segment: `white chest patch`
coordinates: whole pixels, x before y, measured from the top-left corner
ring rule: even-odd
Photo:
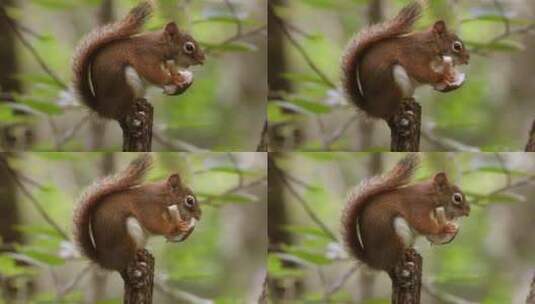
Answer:
[[[141,98],[145,96],[145,85],[143,80],[141,77],[133,67],[129,66],[127,66],[125,70],[125,75],[126,81],[128,84],[132,89],[134,93],[134,97],[137,98]]]
[[[415,236],[410,227],[408,223],[403,217],[399,216],[395,218],[393,223],[396,234],[399,236],[403,243],[405,247],[410,247],[412,246],[414,242]]]
[[[392,72],[394,80],[398,86],[402,93],[402,97],[405,98],[409,98],[413,96],[416,85],[416,82],[411,79],[404,68],[400,65],[395,65]]]
[[[145,247],[148,237],[148,235],[146,234],[138,220],[134,217],[128,217],[126,223],[126,228],[129,235],[135,243],[137,249],[141,249]]]

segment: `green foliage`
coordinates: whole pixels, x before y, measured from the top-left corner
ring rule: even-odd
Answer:
[[[495,213],[513,213],[508,208],[527,207],[528,197],[517,185],[531,185],[534,175],[530,171],[534,159],[513,153],[496,155],[491,153],[427,153],[422,155],[422,162],[416,173],[415,181],[429,180],[438,170],[447,172],[449,179],[463,190],[472,206],[470,217],[460,219],[460,232],[451,244],[440,246],[431,246],[423,240],[416,242],[416,248],[424,257],[424,280],[439,290],[471,301],[485,303],[508,303],[517,289],[512,286],[518,281],[510,265],[523,265],[518,259],[510,258],[513,248],[508,247],[497,254],[495,231],[505,232],[495,226],[502,222]],[[282,245],[268,256],[268,274],[283,283],[298,280],[304,287],[299,299],[300,303],[323,301],[327,289],[341,278],[355,262],[338,252],[344,245],[332,241],[288,190],[284,189],[286,207],[290,218],[287,225],[279,228],[289,234],[290,244]],[[277,157],[277,165],[290,176],[299,177],[300,182],[290,181],[319,220],[333,231],[340,240],[340,215],[346,201],[345,193],[364,179],[370,177],[368,166],[372,154],[364,153],[301,153],[285,153]],[[358,283],[352,280],[358,275],[354,275],[329,299],[334,303],[351,301],[349,291]],[[379,273],[374,290],[384,285],[384,291],[372,294],[377,298],[367,299],[365,303],[389,303],[389,282],[378,283],[384,275]],[[383,154],[380,159],[384,172],[393,166],[403,155]],[[508,264],[504,267],[503,258],[504,253],[508,258]],[[356,272],[366,271],[362,265]],[[514,254],[520,254],[517,247]]]
[[[264,154],[230,153],[153,153],[154,164],[147,180],[153,181],[165,179],[173,172],[180,172],[185,183],[191,187],[200,201],[203,211],[202,219],[186,242],[180,243],[168,243],[159,238],[152,239],[148,247],[155,256],[157,275],[165,274],[170,288],[185,289],[194,294],[211,299],[218,303],[242,303],[249,290],[240,283],[243,276],[247,279],[263,265],[258,262],[266,251],[260,250],[253,252],[247,246],[235,244],[232,250],[239,250],[245,256],[240,262],[240,273],[228,274],[228,254],[221,251],[224,242],[235,242],[225,232],[227,213],[231,210],[235,212],[245,212],[240,208],[248,208],[249,216],[259,216],[251,208],[265,203],[265,197],[260,197],[257,191],[247,185],[266,178],[265,164],[261,158]],[[8,158],[10,166],[22,175],[21,180],[52,220],[63,229],[71,225],[73,209],[78,197],[85,187],[101,176],[98,166],[103,157],[103,153],[56,153],[22,154],[17,158]],[[20,193],[20,202],[24,220],[20,225],[12,228],[22,233],[26,242],[14,245],[14,252],[0,254],[0,276],[26,281],[48,275],[51,270],[57,275],[60,289],[86,266],[88,260],[80,258],[73,259],[73,241],[63,239],[62,234],[49,224],[28,200],[25,194]],[[82,279],[61,301],[56,301],[57,295],[52,291],[43,293],[41,289],[31,300],[36,303],[47,300],[60,303],[80,300],[85,292]],[[117,154],[114,158],[117,162],[116,170],[120,170],[138,154]],[[259,223],[253,228],[265,232],[265,223]],[[101,303],[117,303],[116,298]],[[67,265],[71,275],[63,271]],[[26,266],[18,265],[20,261],[26,262]],[[31,176],[32,182],[24,178]]]
[[[194,84],[186,93],[179,96],[164,96],[158,89],[158,94],[149,93],[150,102],[155,106],[155,126],[161,127],[161,133],[169,138],[180,138],[196,146],[229,151],[237,146],[242,150],[253,150],[243,148],[257,143],[264,117],[263,84],[244,84],[240,81],[226,85],[221,85],[229,73],[237,75],[244,72],[247,77],[258,77],[252,73],[265,74],[264,66],[252,71],[247,75],[246,67],[241,67],[235,64],[245,56],[261,61],[259,46],[249,38],[264,34],[258,29],[266,23],[257,17],[249,6],[233,3],[234,13],[226,5],[204,1],[179,6],[173,1],[162,1],[145,28],[149,30],[158,30],[175,17],[182,28],[192,34],[201,44],[207,53],[206,66],[194,68]],[[75,103],[72,95],[67,94],[66,88],[51,77],[25,45],[17,45],[21,49],[18,58],[22,72],[12,76],[20,80],[24,89],[21,93],[9,92],[18,103],[0,105],[0,124],[8,126],[23,123],[41,128],[55,123],[53,128],[36,139],[33,149],[44,150],[53,150],[60,136],[68,131],[88,109]],[[49,70],[53,73],[68,87],[71,76],[70,61],[78,40],[95,25],[87,17],[99,7],[101,0],[72,1],[68,0],[31,0],[28,8],[8,7],[8,14],[31,31],[21,30],[22,34]],[[115,3],[116,20],[120,18],[132,7],[140,1],[122,1]],[[73,136],[64,145],[64,149],[84,149],[84,136]],[[30,14],[27,10],[40,12],[29,22],[20,17]],[[236,110],[249,112],[255,120],[245,116],[235,117]],[[55,23],[44,31],[39,25],[49,23],[52,18]],[[114,149],[119,148],[121,138],[117,138]],[[251,128],[258,129],[258,133],[245,132]],[[83,125],[77,132],[86,132]],[[249,35],[256,28],[256,34]],[[241,32],[236,32],[239,24]],[[243,91],[251,93],[246,96]],[[20,112],[27,114],[21,117]]]
[[[526,29],[534,23],[533,19],[518,17],[518,13],[505,3],[502,11],[494,5],[482,4],[457,4],[452,10],[450,2],[442,0],[431,1],[417,27],[421,29],[426,28],[438,19],[446,20],[448,27],[457,32],[471,52],[471,62],[464,70],[468,78],[463,87],[444,95],[424,89],[417,90],[416,97],[424,109],[424,126],[437,126],[433,130],[439,139],[449,139],[479,147],[486,151],[517,151],[526,139],[518,136],[521,121],[511,122],[501,114],[510,110],[515,98],[506,72],[498,81],[493,71],[498,68],[506,67],[509,61],[502,60],[505,55],[512,59],[525,49],[522,39]],[[279,129],[282,136],[291,137],[296,128],[304,133],[304,141],[298,149],[313,151],[325,148],[324,143],[346,119],[350,119],[355,112],[355,107],[345,105],[340,86],[340,63],[344,47],[352,35],[368,25],[369,1],[329,1],[303,0],[291,2],[288,6],[275,7],[276,14],[287,22],[291,33],[313,63],[307,62],[302,54],[284,37],[286,59],[288,66],[281,76],[290,82],[291,93],[285,94],[277,91],[276,96],[284,95],[268,103],[268,119],[275,124],[283,124]],[[352,134],[356,129],[350,128],[334,142],[329,144],[329,148],[336,150],[354,149],[354,142],[361,134]],[[383,11],[389,19],[393,13],[411,1],[392,1],[384,4]],[[379,147],[363,147],[368,151],[386,150],[390,139],[387,132],[372,134],[380,140]],[[336,92],[318,74],[315,67],[337,86]],[[438,149],[433,145],[427,146],[427,140],[422,138],[423,149]],[[520,100],[523,109],[529,108],[529,102]],[[521,119],[532,119],[525,115]],[[364,119],[359,115],[358,120]]]

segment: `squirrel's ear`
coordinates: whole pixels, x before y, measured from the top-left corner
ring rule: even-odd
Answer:
[[[182,185],[181,179],[179,175],[177,174],[173,174],[168,178],[167,183],[169,188],[174,190],[180,188]]]
[[[165,30],[164,30],[167,36],[173,37],[177,35],[179,31],[177,26],[175,22],[170,22],[165,26]]]
[[[442,34],[446,32],[446,25],[444,21],[442,20],[438,20],[440,21],[435,22],[433,26],[433,32],[435,32],[437,34]]]
[[[436,173],[433,178],[433,182],[435,186],[436,189],[439,190],[445,189],[449,183],[446,175],[444,172],[438,172],[440,173]]]

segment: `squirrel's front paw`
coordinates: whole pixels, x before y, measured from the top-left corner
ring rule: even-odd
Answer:
[[[441,92],[447,92],[452,91],[460,87],[464,84],[466,78],[466,74],[453,70],[456,72],[454,72],[450,75],[448,75],[446,79],[442,82],[435,85],[434,89]]]
[[[166,95],[177,95],[182,93],[188,89],[192,85],[193,81],[193,76],[191,72],[187,70],[179,71],[174,75],[170,84],[164,86],[163,88]]]
[[[449,243],[455,238],[457,234],[459,229],[458,225],[452,222],[447,222],[442,228],[439,234],[435,235],[427,235],[426,238],[433,244],[437,245],[441,245]]]

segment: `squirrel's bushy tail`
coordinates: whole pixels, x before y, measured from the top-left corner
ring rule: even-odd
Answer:
[[[342,231],[344,243],[348,251],[361,261],[366,261],[365,251],[358,230],[357,226],[360,215],[367,204],[374,196],[396,189],[409,183],[412,176],[419,163],[419,156],[415,153],[411,153],[406,156],[397,163],[392,170],[380,176],[373,177],[362,182],[355,190],[351,192],[342,215]]]
[[[132,161],[125,170],[120,172],[115,175],[109,176],[95,182],[87,188],[80,198],[77,206],[74,212],[74,236],[76,244],[83,255],[96,262],[96,249],[94,246],[90,230],[91,215],[95,207],[99,204],[102,199],[111,194],[123,191],[132,187],[140,184],[151,165],[152,161],[151,155],[146,153]]]
[[[152,6],[148,1],[144,1],[131,10],[126,17],[119,21],[96,29],[87,34],[78,45],[76,49],[72,60],[73,80],[73,85],[75,92],[84,104],[95,111],[96,107],[95,97],[90,84],[91,80],[89,74],[89,69],[91,65],[92,58],[97,50],[101,48],[105,45],[115,41],[127,38],[140,32],[143,25],[150,15],[152,11]]]
[[[410,32],[414,23],[419,19],[422,9],[421,5],[417,2],[413,2],[402,9],[397,16],[390,20],[383,23],[373,25],[364,29],[352,38],[346,47],[342,60],[342,84],[345,95],[349,100],[363,110],[367,109],[365,98],[359,84],[358,76],[359,64],[366,50],[374,44],[380,41],[408,33]]]

